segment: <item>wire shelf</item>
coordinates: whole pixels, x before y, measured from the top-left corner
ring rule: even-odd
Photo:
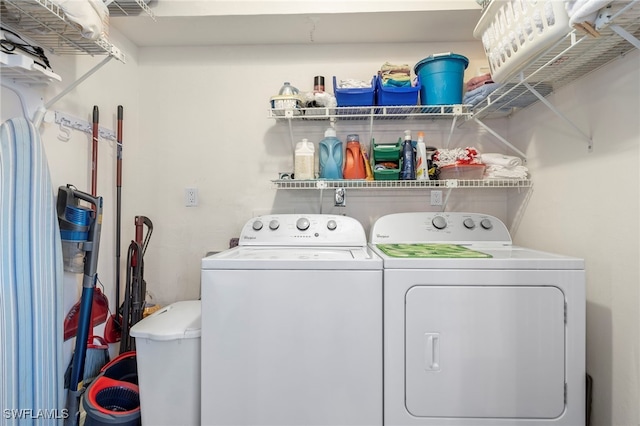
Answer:
[[[440,118],[467,117],[471,115],[467,105],[457,104],[459,105],[420,105],[398,106],[374,106],[340,107],[301,108],[285,109],[271,108],[269,111],[269,118],[282,119],[311,120],[324,120],[328,119],[343,120],[363,120],[367,119],[382,120],[405,120],[415,118],[430,118],[435,119]]]
[[[144,0],[115,0],[108,4],[108,8],[110,15],[114,17],[121,16],[137,16],[144,12],[155,21],[156,20],[155,16],[152,11]]]
[[[23,54],[17,53],[10,55],[0,51],[0,74],[3,80],[6,79],[18,84],[34,87],[37,86],[45,86],[49,84],[53,81],[61,81],[61,77],[42,65],[36,62],[31,58]]]
[[[58,6],[49,0],[0,0],[0,20],[2,25],[32,40],[37,44],[55,54],[74,55],[74,54],[103,55],[107,54],[114,57],[122,62],[125,62],[125,55],[104,36],[94,41],[83,37],[75,25],[66,19],[63,10]]]
[[[272,187],[276,189],[312,189],[316,190],[325,189],[347,188],[360,189],[405,189],[456,188],[460,189],[471,188],[528,188],[532,187],[532,181],[528,179],[523,180],[513,179],[498,179],[464,180],[451,179],[445,180],[376,180],[371,181],[363,180],[302,180],[280,179],[278,180],[272,180]]]
[[[640,38],[640,0],[635,0],[628,3],[612,17],[611,23],[599,30],[599,37],[587,35],[577,29],[570,32],[561,40],[534,59],[516,75],[494,92],[486,99],[472,109],[473,117],[477,118],[505,116],[525,107],[539,100],[522,83],[528,83],[544,96],[607,64],[634,49],[634,45],[621,37],[612,28],[612,23],[619,26],[636,38]]]

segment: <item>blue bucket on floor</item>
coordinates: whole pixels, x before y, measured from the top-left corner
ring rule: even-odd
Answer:
[[[420,103],[423,105],[449,105],[462,103],[464,78],[464,71],[467,67],[469,62],[467,58],[461,55],[450,53],[445,53],[441,54],[434,54],[422,60],[415,65],[414,70],[415,74],[419,75],[422,85],[420,91]]]

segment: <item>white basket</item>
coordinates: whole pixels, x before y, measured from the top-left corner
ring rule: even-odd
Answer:
[[[506,82],[539,53],[561,39],[571,31],[569,24],[569,18],[563,1],[553,0],[492,0],[483,13],[474,31],[474,37],[482,41],[489,64],[493,81],[498,82]]]

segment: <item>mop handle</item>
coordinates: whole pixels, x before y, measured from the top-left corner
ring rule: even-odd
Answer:
[[[92,136],[92,162],[91,191],[91,195],[96,196],[97,194],[97,172],[98,150],[99,124],[99,113],[98,106],[94,105],[93,109]]]

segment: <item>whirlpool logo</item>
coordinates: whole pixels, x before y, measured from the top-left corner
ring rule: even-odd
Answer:
[[[380,239],[389,238],[389,235],[381,234],[377,233],[379,234],[376,234],[376,238],[382,238]]]

